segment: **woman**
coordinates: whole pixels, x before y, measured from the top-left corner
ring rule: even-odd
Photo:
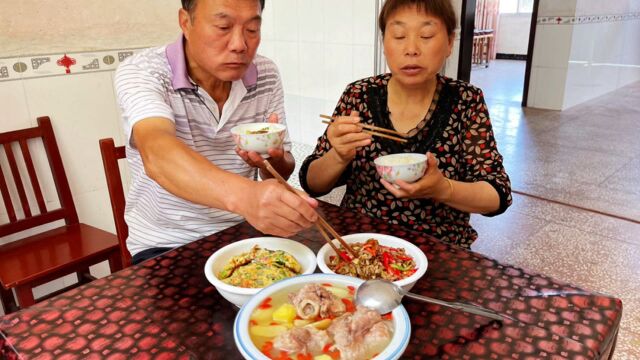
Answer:
[[[438,72],[451,52],[456,24],[455,14],[449,0],[387,0],[379,17],[380,29],[383,35],[384,49],[390,73],[360,80],[348,85],[334,112],[335,120],[319,139],[314,153],[305,160],[300,171],[300,180],[305,191],[314,196],[326,194],[335,187],[346,184],[347,190],[342,205],[360,212],[420,231],[457,245],[468,248],[477,237],[477,232],[469,225],[470,213],[479,213],[489,216],[500,214],[511,204],[510,182],[502,163],[502,157],[497,149],[486,105],[481,90],[466,83],[441,76]],[[373,160],[379,156],[402,152],[428,153],[428,168],[424,177],[412,184],[398,181],[396,187],[379,178]],[[366,123],[406,133],[409,141],[403,144],[363,133],[359,123]]]

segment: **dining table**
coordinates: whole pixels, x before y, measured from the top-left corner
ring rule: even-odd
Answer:
[[[373,218],[354,210],[321,203],[318,210],[339,234],[368,233],[389,234],[406,240],[418,246],[428,257],[428,271],[413,287],[411,292],[448,301],[466,302],[491,309],[506,316],[505,320],[497,321],[442,306],[418,302],[405,297],[403,304],[409,314],[411,325],[410,341],[401,358],[416,359],[606,359],[612,358],[622,313],[622,300],[495,260],[491,258],[441,241],[427,234],[416,232],[382,219]],[[238,309],[223,298],[206,279],[204,265],[210,255],[226,245],[242,239],[265,236],[246,222],[237,225],[175,249],[155,258],[145,261],[0,318],[0,359],[242,359],[233,335],[233,325]],[[291,237],[317,252],[326,241],[313,227]]]

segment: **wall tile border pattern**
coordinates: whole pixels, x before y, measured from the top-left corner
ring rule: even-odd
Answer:
[[[145,48],[135,48],[133,49],[126,49],[110,50],[87,52],[74,52],[54,54],[21,56],[17,57],[0,58],[0,82],[38,78],[53,76],[67,76],[92,72],[114,71],[118,65],[128,57]]]
[[[537,24],[542,25],[574,25],[594,23],[600,23],[638,20],[640,20],[640,12],[635,13],[620,14],[598,15],[572,16],[550,16],[538,17]]]

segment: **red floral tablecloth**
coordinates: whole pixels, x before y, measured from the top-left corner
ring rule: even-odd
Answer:
[[[18,358],[16,352],[24,359],[230,359],[242,358],[234,343],[232,328],[237,309],[221,297],[205,278],[203,268],[205,261],[214,251],[231,242],[261,235],[246,222],[146,262],[85,285],[19,312],[0,318],[0,358]],[[406,239],[416,244],[427,254],[429,265],[427,273],[413,288],[413,292],[450,301],[467,301],[493,309],[518,320],[499,323],[459,311],[404,299],[412,324],[411,341],[403,357],[417,359],[590,359],[607,358],[614,347],[622,311],[621,300],[591,292],[466,251],[396,226],[327,204],[322,204],[322,212],[340,234],[364,232],[386,233]],[[312,228],[293,237],[316,251],[325,243]]]

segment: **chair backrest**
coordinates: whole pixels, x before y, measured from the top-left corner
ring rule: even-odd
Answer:
[[[124,215],[125,209],[125,199],[121,175],[118,164],[118,160],[126,158],[125,146],[120,146],[116,147],[112,138],[106,138],[99,141],[100,147],[110,200],[116,228],[116,233],[119,241],[123,267],[127,267],[131,265],[131,256],[126,246],[126,240],[128,236],[128,227],[125,221]]]
[[[67,178],[49,116],[37,118],[38,127],[0,133],[0,143],[7,160],[10,176],[6,176],[0,166],[0,190],[9,221],[0,225],[0,237],[15,233],[58,220],[64,219],[67,225],[79,223],[78,217]],[[45,199],[42,193],[27,140],[41,137],[48,161],[60,204],[60,208],[49,210],[46,205]],[[18,160],[13,151],[15,147],[19,147],[30,183],[32,192],[23,185],[22,178],[27,178],[21,175]],[[14,207],[9,186],[7,181],[12,182],[22,209],[23,216],[19,216]],[[33,213],[30,205],[28,193],[32,194],[36,201],[39,212]]]

